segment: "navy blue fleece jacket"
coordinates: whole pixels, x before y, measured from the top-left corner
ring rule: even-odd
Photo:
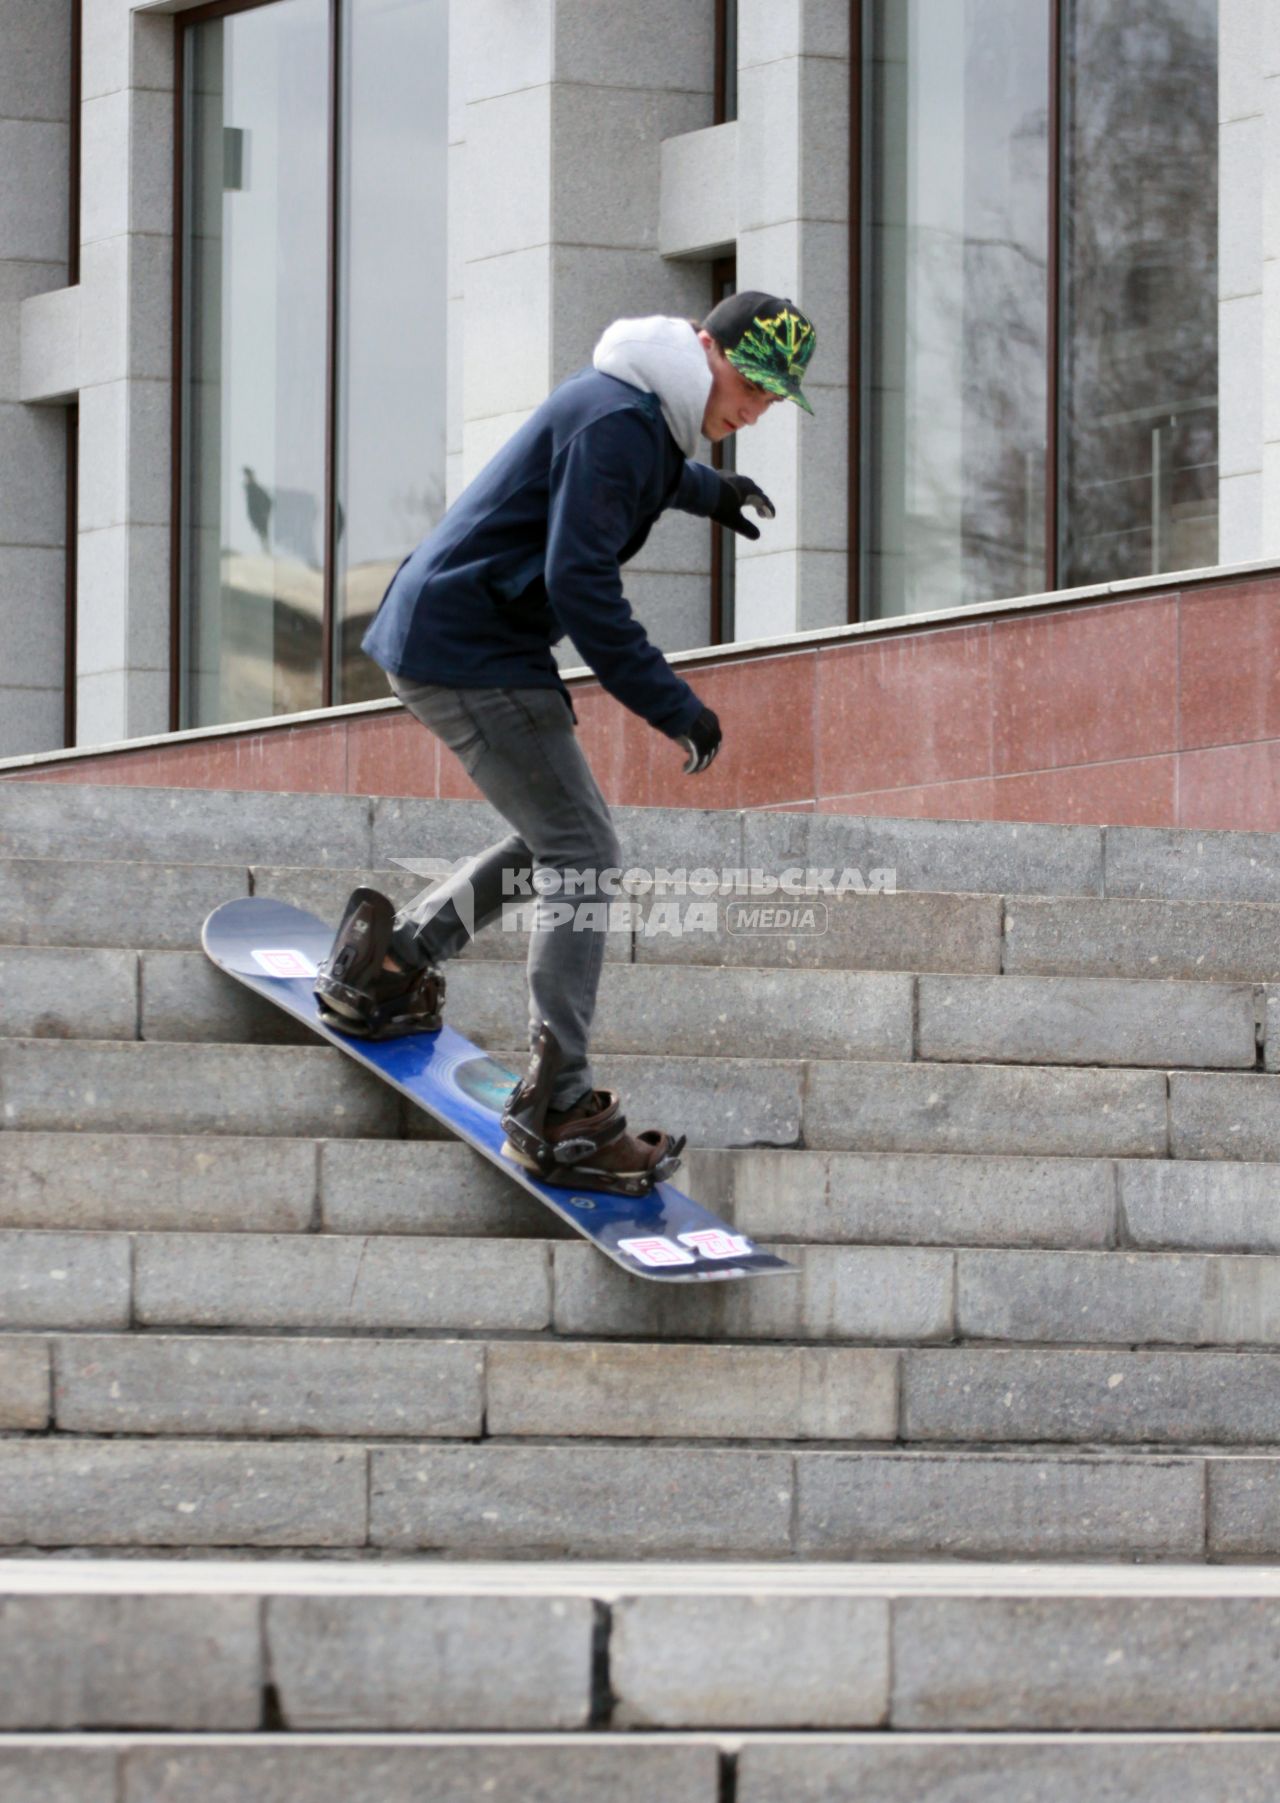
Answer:
[[[663,397],[591,366],[563,382],[509,440],[396,572],[361,646],[382,668],[411,680],[460,687],[555,687],[567,695],[550,648],[567,634],[607,691],[658,729],[674,736],[689,729],[702,703],[649,640],[623,593],[620,567],[639,551],[660,513],[669,506],[709,517],[720,489],[715,470],[687,460],[664,416]],[[696,389],[674,417],[687,437]]]

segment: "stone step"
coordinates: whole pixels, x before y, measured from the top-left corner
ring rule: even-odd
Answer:
[[[794,1574],[771,1567],[476,1566],[446,1571],[399,1562],[329,1575],[312,1567],[201,1562],[176,1567],[96,1560],[71,1567],[0,1562],[0,1668],[12,1675],[0,1695],[0,1776],[17,1753],[81,1752],[86,1729],[126,1756],[130,1798],[152,1795],[134,1764],[159,1729],[200,1737],[217,1796],[266,1794],[225,1789],[232,1772],[217,1763],[234,1733],[244,1756],[272,1747],[302,1786],[272,1786],[271,1797],[314,1796],[306,1775],[325,1744],[343,1770],[343,1735],[438,1735],[433,1752],[455,1755],[475,1783],[497,1750],[486,1734],[544,1735],[547,1753],[581,1752],[580,1777],[623,1729],[651,1783],[663,1776],[644,1756],[659,1746],[714,1781],[721,1752],[782,1780],[768,1797],[790,1796],[788,1755],[801,1777],[853,1748],[882,1751],[933,1732],[1187,1734],[1212,1723],[1235,1734],[1278,1726],[1275,1574],[1082,1568],[1081,1575],[975,1563],[958,1580],[945,1566],[815,1567]],[[519,1796],[498,1776],[466,1794]],[[447,1762],[430,1795],[452,1797]],[[717,1744],[715,1733],[750,1727],[750,1735]],[[877,1741],[844,1734],[879,1728]]]
[[[1280,1346],[1280,1260],[1273,1256],[1166,1252],[1013,1250],[896,1246],[788,1245],[797,1274],[765,1282],[675,1288],[637,1282],[581,1240],[468,1239],[434,1236],[225,1233],[115,1233],[8,1230],[0,1233],[0,1329],[9,1331],[159,1329],[356,1332],[547,1332],[577,1340],[646,1337],[704,1340],[1254,1348]]]
[[[0,1777],[9,1803],[118,1803],[117,1771],[130,1803],[336,1803],[376,1795],[380,1803],[422,1803],[423,1768],[431,1770],[430,1803],[528,1803],[533,1796],[561,1803],[653,1803],[719,1803],[728,1795],[746,1803],[969,1803],[1041,1803],[1059,1796],[1152,1803],[1271,1803],[1280,1785],[1280,1737],[1264,1733],[1050,1734],[911,1733],[808,1733],[776,1739],[767,1733],[687,1734],[467,1735],[211,1734],[194,1737],[123,1734],[0,1736]]]
[[[44,1335],[0,1334],[0,1432],[172,1437],[633,1440],[885,1444],[1280,1447],[1280,1397],[1275,1352],[1159,1351],[945,1347],[839,1347],[570,1342],[168,1333]]]
[[[1005,822],[929,820],[785,811],[616,808],[614,816],[628,864],[691,868],[754,867],[777,873],[790,867],[884,872],[899,890],[1273,902],[1280,893],[1280,853],[1273,833]],[[0,783],[0,857],[160,859],[172,863],[230,863],[375,868],[399,858],[467,856],[506,831],[487,803],[410,798],[31,782]]]
[[[735,1148],[686,1152],[680,1181],[695,1195],[756,1238],[784,1242],[1280,1253],[1280,1166],[1222,1161],[831,1152]],[[455,1141],[302,1139],[220,1136],[214,1148],[200,1135],[29,1131],[0,1133],[0,1227],[128,1231],[377,1233],[552,1238],[572,1237],[572,1232],[481,1157]]]
[[[593,1052],[714,1058],[737,1055],[745,1044],[767,1057],[1099,1065],[1133,1068],[1254,1069],[1267,1016],[1262,993],[1251,986],[1159,980],[933,975],[845,970],[726,968],[615,963],[604,968],[592,1038]],[[3,1031],[7,1036],[233,1043],[317,1043],[315,1034],[219,973],[199,952],[0,947],[0,979],[7,997]],[[482,1045],[507,1040],[528,1009],[524,967],[510,960],[460,963],[450,973],[447,1012],[450,1023]]]
[[[14,1549],[329,1549],[369,1558],[393,1552],[458,1558],[734,1558],[864,1560],[929,1558],[1142,1561],[1274,1561],[1280,1553],[1280,1458],[1273,1451],[888,1448],[806,1448],[650,1443],[469,1443],[164,1439],[0,1437],[0,1545]]]

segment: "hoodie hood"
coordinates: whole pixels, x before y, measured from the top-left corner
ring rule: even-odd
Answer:
[[[668,428],[685,458],[694,456],[713,379],[704,349],[689,321],[660,315],[637,319],[620,319],[608,327],[598,342],[593,357],[594,368],[657,396]]]

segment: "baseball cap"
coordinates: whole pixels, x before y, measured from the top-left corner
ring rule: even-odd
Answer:
[[[816,343],[815,327],[791,300],[750,289],[727,297],[711,310],[701,325],[719,341],[728,360],[745,376],[780,397],[792,399],[812,416],[814,410],[800,388]]]

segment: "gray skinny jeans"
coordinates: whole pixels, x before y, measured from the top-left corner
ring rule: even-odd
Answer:
[[[546,688],[453,688],[389,676],[391,688],[406,708],[455,754],[474,783],[514,830],[398,914],[396,942],[404,947],[406,928],[419,955],[443,964],[468,942],[467,911],[454,905],[470,886],[475,932],[501,916],[504,901],[516,899],[541,872],[600,871],[620,865],[621,850],[609,811],[578,742],[570,708],[558,690]],[[587,1054],[606,940],[604,932],[578,914],[566,921],[555,903],[591,901],[595,891],[589,886],[570,894],[560,890],[537,902],[527,961],[530,1046],[544,1021],[555,1035],[564,1056],[549,1105],[564,1109],[594,1086]]]

